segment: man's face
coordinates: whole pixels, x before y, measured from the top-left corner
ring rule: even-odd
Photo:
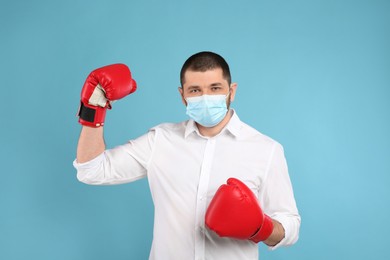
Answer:
[[[179,87],[179,91],[182,97],[182,101],[186,106],[187,104],[185,99],[189,97],[194,97],[204,95],[225,95],[229,94],[227,101],[228,108],[234,98],[237,84],[234,83],[229,86],[228,81],[223,77],[222,68],[215,68],[217,69],[209,70],[203,72],[187,70],[184,75],[183,87]]]

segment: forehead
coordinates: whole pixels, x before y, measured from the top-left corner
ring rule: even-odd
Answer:
[[[227,80],[223,78],[223,72],[221,68],[214,68],[216,69],[208,70],[203,72],[201,71],[197,71],[187,70],[184,75],[184,82],[183,87],[196,85],[199,86],[215,84],[215,83],[228,84]]]

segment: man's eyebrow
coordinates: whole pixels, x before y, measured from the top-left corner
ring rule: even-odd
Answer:
[[[199,86],[197,85],[191,85],[186,88],[188,89],[192,89],[199,88]]]
[[[222,86],[223,84],[219,82],[214,82],[216,83],[212,83],[208,86],[211,87]],[[195,85],[191,85],[186,88],[188,89],[197,89],[202,88],[198,85],[194,84]]]

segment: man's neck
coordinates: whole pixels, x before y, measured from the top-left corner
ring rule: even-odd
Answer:
[[[226,125],[227,125],[231,118],[233,114],[233,110],[229,110],[224,118],[220,123],[213,127],[205,127],[197,123],[196,124],[201,135],[207,137],[213,137],[219,134]]]

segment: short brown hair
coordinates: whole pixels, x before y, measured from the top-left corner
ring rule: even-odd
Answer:
[[[223,76],[227,81],[230,86],[231,82],[231,76],[229,67],[227,63],[223,57],[215,53],[207,51],[203,51],[195,54],[188,58],[183,65],[180,74],[180,79],[181,85],[183,88],[184,80],[184,75],[187,70],[195,71],[204,72],[208,70],[212,70],[218,68],[222,69]]]

